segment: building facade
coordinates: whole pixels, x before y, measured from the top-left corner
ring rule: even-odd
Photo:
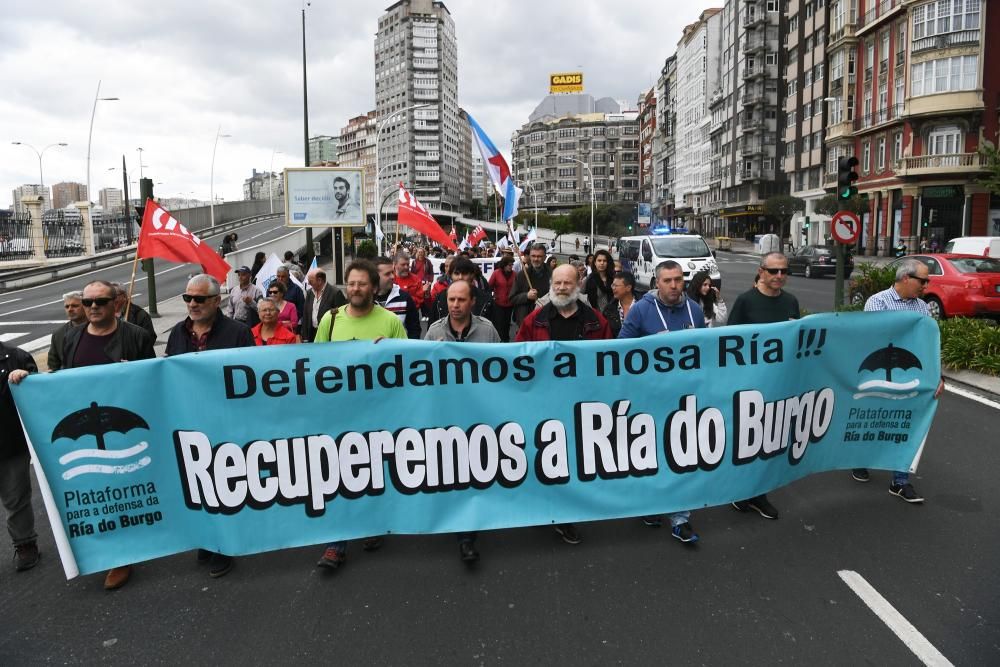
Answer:
[[[638,111],[631,110],[614,113],[595,113],[573,114],[557,118],[546,116],[539,120],[529,121],[512,135],[513,164],[514,178],[519,182],[529,181],[536,188],[535,197],[526,200],[551,213],[562,214],[580,206],[590,205],[591,199],[600,204],[636,204],[639,199],[639,134]],[[590,183],[591,172],[593,179],[593,192]]]
[[[375,43],[375,86],[376,116],[379,124],[384,124],[378,146],[380,167],[385,168],[380,180],[383,184],[403,182],[412,190],[421,192],[421,202],[436,209],[443,201],[456,211],[462,202],[463,178],[459,173],[464,161],[460,132],[469,130],[460,122],[458,103],[457,44],[454,21],[444,3],[436,0],[401,0],[389,7],[379,19]]]
[[[123,212],[123,193],[121,189],[115,188],[105,188],[99,191],[99,204],[105,212]]]
[[[676,64],[676,54],[667,58],[660,72],[655,88],[656,102],[656,123],[653,135],[654,192],[652,201],[654,215],[662,220],[673,223],[674,210],[675,147],[677,69]]]
[[[340,140],[339,136],[320,135],[309,138],[309,157],[308,161],[309,165],[323,165],[336,164],[338,161],[339,147]]]
[[[652,204],[654,199],[654,185],[655,175],[653,151],[656,126],[656,93],[655,88],[650,88],[639,96],[637,107],[638,107],[640,169],[639,170],[639,201]]]
[[[84,184],[72,182],[63,182],[52,185],[52,208],[59,209],[65,208],[76,202],[82,202],[89,201],[88,197],[87,186]]]
[[[243,188],[243,200],[266,200],[282,197],[284,193],[283,186],[283,179],[282,175],[271,172],[258,172],[253,168],[252,176],[244,181]]]
[[[43,199],[42,211],[52,209],[50,192],[49,187],[35,184],[27,184],[15,188],[12,192],[12,207],[16,215],[22,215],[27,213],[27,208],[21,203],[21,196],[41,196]]]
[[[357,116],[351,119],[345,127],[341,129],[339,139],[339,166],[346,167],[360,168],[364,170],[365,210],[371,213],[375,211],[376,201],[379,197],[376,191],[375,146],[375,137],[377,129],[376,112],[373,110],[364,115]],[[383,186],[391,182],[383,175]]]

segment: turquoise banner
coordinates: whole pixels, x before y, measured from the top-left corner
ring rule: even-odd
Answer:
[[[461,344],[394,340],[267,347],[205,353],[33,375],[13,387],[67,575],[86,574],[199,547],[235,555],[391,533],[439,533],[630,517],[718,505],[769,491],[815,472],[856,467],[906,470],[915,467],[937,405],[932,396],[940,377],[937,323],[914,312],[820,314],[787,323],[682,331],[635,340],[520,344]]]

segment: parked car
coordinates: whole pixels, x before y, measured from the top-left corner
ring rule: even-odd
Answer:
[[[836,252],[834,246],[822,245],[807,245],[788,256],[789,274],[801,273],[807,278],[812,278],[836,274]],[[849,250],[845,248],[845,277],[849,277],[854,267],[853,257]]]
[[[655,281],[656,267],[662,262],[669,259],[679,263],[684,271],[685,284],[697,271],[708,271],[713,285],[721,289],[722,279],[714,253],[708,246],[704,238],[698,235],[677,233],[667,234],[659,233],[650,235],[620,237],[617,244],[618,254],[623,266],[635,276],[636,290],[655,289]]]
[[[952,239],[945,245],[944,253],[957,254],[968,254],[986,257],[1000,258],[1000,237],[981,237],[961,237]]]
[[[911,255],[888,264],[893,271],[904,259],[914,259],[925,264],[929,271],[929,281],[925,288],[923,297],[935,319],[943,319],[949,317],[987,317],[1000,320],[1000,259],[977,255],[940,253],[934,254]]]

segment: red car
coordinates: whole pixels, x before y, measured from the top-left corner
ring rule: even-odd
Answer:
[[[986,317],[1000,319],[1000,260],[976,255],[935,253],[929,254],[912,255],[895,260],[889,266],[895,269],[904,259],[914,259],[925,264],[929,271],[929,282],[925,288],[923,298],[928,304],[932,316],[936,319],[959,316],[966,317]]]

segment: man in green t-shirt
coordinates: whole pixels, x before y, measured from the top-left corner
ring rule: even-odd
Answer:
[[[730,311],[728,325],[773,323],[797,319],[801,316],[797,298],[783,289],[788,276],[788,259],[782,252],[770,252],[762,257],[754,287],[739,296]],[[735,509],[744,512],[752,508],[766,519],[778,519],[778,511],[769,501],[765,493],[753,498],[732,503]]]
[[[375,294],[379,286],[379,276],[376,266],[367,260],[356,260],[347,266],[345,275],[348,304],[334,311],[327,312],[320,321],[314,339],[315,343],[338,341],[367,340],[377,341],[386,338],[408,339],[406,332],[397,315],[374,303]],[[347,542],[334,542],[327,546],[316,566],[335,569],[345,562]],[[374,537],[364,540],[364,549],[370,551],[381,547],[382,537]]]

